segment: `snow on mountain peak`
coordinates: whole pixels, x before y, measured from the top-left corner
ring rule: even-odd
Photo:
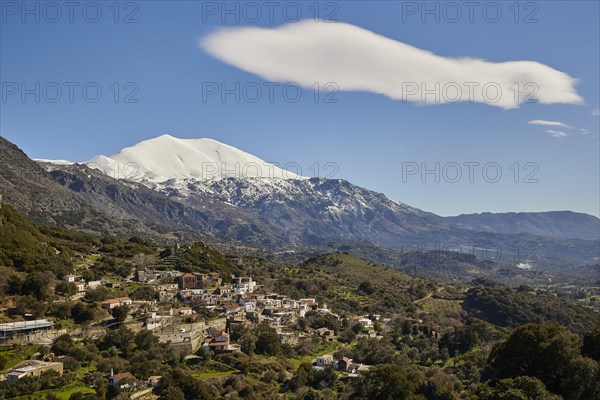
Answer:
[[[98,169],[115,178],[132,180],[142,182],[159,183],[171,180],[183,180],[190,179],[204,181],[233,177],[238,178],[304,179],[305,178],[294,173],[278,167],[261,159],[234,147],[209,138],[189,139],[181,139],[165,134],[158,137],[142,141],[134,146],[128,147],[109,157],[102,155],[96,156],[85,163],[90,167]]]
[[[42,163],[52,164],[59,165],[73,165],[74,163],[70,161],[66,160],[62,160],[58,159],[57,160],[51,159],[34,159],[34,161]]]

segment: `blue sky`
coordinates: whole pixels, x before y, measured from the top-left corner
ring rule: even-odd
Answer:
[[[117,14],[112,2],[92,2],[83,13],[84,1],[73,12],[72,23],[65,7],[60,14],[38,2],[26,2],[34,14],[24,14],[21,2],[2,2],[0,73],[2,84],[0,133],[35,158],[86,160],[98,154],[110,155],[124,147],[164,133],[183,138],[211,137],[275,163],[299,162],[305,175],[313,175],[312,164],[320,163],[322,177],[329,173],[322,166],[331,161],[339,167],[335,175],[413,206],[443,215],[478,212],[571,210],[600,215],[599,117],[595,115],[600,105],[600,10],[598,1],[546,1],[518,3],[518,16],[513,2],[480,2],[469,19],[468,10],[461,6],[462,16],[453,23],[455,9],[443,9],[445,3],[427,2],[438,13],[422,15],[422,2],[364,1],[332,2],[277,2],[271,21],[266,2],[252,2],[263,14],[255,19],[255,9],[243,8],[245,3],[227,2],[229,8],[239,8],[239,14],[221,14],[223,2],[161,1],[121,2]],[[272,103],[265,92],[253,103],[242,95],[238,103],[233,96],[206,95],[209,85],[250,88],[274,81],[244,68],[242,50],[258,55],[252,46],[239,49],[240,38],[226,38],[237,61],[219,59],[197,44],[221,28],[270,28],[292,23],[300,9],[303,21],[312,19],[317,9],[321,18],[331,14],[339,23],[356,26],[442,57],[483,59],[490,62],[535,61],[576,79],[575,90],[582,103],[523,104],[512,109],[471,102],[432,105],[396,100],[372,90],[340,91],[331,95],[338,103],[325,103],[325,91],[315,102],[313,89],[302,88],[302,98],[294,103],[285,100],[281,84],[275,89]],[[22,84],[33,89],[40,82],[40,101],[36,103],[34,93],[21,97]],[[420,175],[421,168],[435,169],[438,162],[440,174],[438,183],[434,174]],[[532,120],[560,122],[569,127],[528,124]],[[370,60],[366,58],[364,74],[370,79],[379,79],[370,69]],[[97,86],[103,91],[97,102],[92,102]],[[73,98],[70,102],[66,85],[73,85]],[[455,179],[456,165],[461,166],[462,178]],[[414,166],[420,170],[412,176],[406,172]],[[281,64],[279,71],[284,75],[290,68]],[[472,183],[468,178],[469,165],[473,165]],[[342,60],[336,70],[347,72]],[[63,88],[58,99],[54,84]],[[99,8],[103,14],[93,23]],[[494,180],[497,169],[503,176]],[[488,164],[487,176],[481,169]],[[87,84],[87,99],[82,91]]]

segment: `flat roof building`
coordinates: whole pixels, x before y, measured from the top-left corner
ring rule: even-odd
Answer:
[[[21,321],[8,323],[4,323],[0,324],[0,338],[10,337],[17,334],[22,334],[33,333],[52,329],[54,324],[50,321],[46,319],[38,319],[40,320],[26,321]]]
[[[29,360],[15,366],[6,376],[6,380],[10,382],[16,381],[24,377],[33,376],[39,376],[43,373],[52,370],[58,372],[61,376],[63,372],[63,364],[59,362],[47,362],[35,360]]]

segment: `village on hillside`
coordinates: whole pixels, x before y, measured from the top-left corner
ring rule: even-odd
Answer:
[[[298,330],[298,321],[309,313],[338,321],[341,317],[314,298],[293,299],[278,293],[267,292],[262,285],[250,276],[233,276],[229,279],[223,279],[222,274],[215,272],[200,273],[182,272],[172,269],[143,268],[136,271],[134,276],[128,278],[86,281],[83,275],[68,274],[61,279],[75,288],[69,300],[90,302],[86,295],[103,288],[114,290],[126,285],[151,294],[152,300],[136,299],[127,296],[113,297],[95,302],[106,315],[100,321],[83,327],[75,326],[68,328],[47,319],[34,319],[25,314],[25,320],[0,324],[0,341],[4,344],[32,345],[41,344],[50,345],[58,337],[66,333],[74,337],[88,337],[97,338],[120,324],[135,332],[150,331],[161,343],[174,347],[191,359],[201,352],[213,354],[240,353],[243,347],[231,338],[231,332],[260,326],[269,328],[276,333],[279,343],[297,347],[304,343],[323,342],[329,351],[325,354],[318,354],[311,358],[315,371],[329,367],[350,378],[358,376],[371,367],[340,355],[334,358],[335,348],[326,346],[336,341],[336,332],[326,327],[314,329],[304,326],[302,330]],[[16,365],[0,378],[12,382],[27,377],[40,376],[49,369],[63,375],[63,364],[69,357],[35,353],[30,359]],[[129,371],[114,373],[112,368],[106,384],[118,387],[120,391],[132,393],[132,399],[149,393],[160,383],[161,376],[135,376]],[[380,315],[358,315],[351,318],[351,323],[359,327],[355,332],[365,337],[380,337],[373,327],[385,322]]]

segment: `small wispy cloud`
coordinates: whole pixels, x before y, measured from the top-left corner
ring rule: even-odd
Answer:
[[[596,108],[597,109],[593,109],[591,113],[592,115],[597,117],[600,116],[600,109]]]
[[[539,120],[530,120],[527,124],[533,125],[549,127],[557,128],[561,128],[561,130],[555,129],[549,129],[545,132],[554,137],[559,138],[570,136],[570,133],[564,131],[567,130],[573,132],[579,132],[580,135],[589,135],[590,131],[585,128],[578,128],[559,121]]]
[[[566,128],[571,128],[570,126],[564,123],[557,121],[537,120],[532,120],[528,122],[528,124],[533,125],[552,126]]]
[[[583,100],[576,91],[577,80],[566,73],[538,62],[526,60],[495,62],[475,58],[442,56],[378,34],[354,25],[344,23],[326,24],[307,20],[273,28],[249,27],[221,29],[199,40],[198,45],[217,59],[270,81],[293,82],[307,88],[314,86],[315,82],[336,84],[340,91],[359,91],[381,94],[391,99],[426,104],[454,103],[459,101],[486,104],[504,109],[518,108],[523,102],[534,101],[541,104],[583,104]],[[426,95],[427,91],[435,90],[437,95]],[[520,89],[514,98],[516,84]]]
[[[546,132],[552,136],[558,138],[566,137],[570,135],[569,134],[565,132],[556,130],[547,130]]]

